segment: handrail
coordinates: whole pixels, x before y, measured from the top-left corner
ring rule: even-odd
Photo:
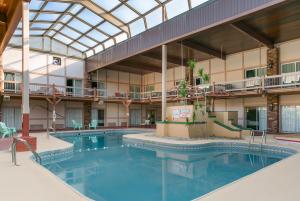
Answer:
[[[31,151],[35,158],[36,162],[38,162],[40,165],[42,162],[42,160],[38,153],[34,151],[29,143],[25,140],[21,138],[13,137],[13,142],[11,146],[12,156],[12,161],[15,166],[17,166],[16,155],[16,144],[19,142],[24,144],[29,150],[30,151]]]
[[[266,144],[267,144],[267,131],[265,130],[260,131],[262,130],[251,130],[250,133],[249,147],[250,149],[251,143],[251,142],[254,143],[254,140],[255,132],[262,132],[261,140],[261,144],[260,142],[261,150],[262,148],[263,143]]]
[[[226,93],[242,91],[265,90],[276,88],[293,87],[300,87],[300,71],[295,73],[286,73],[278,75],[260,77],[250,78],[239,80],[209,84],[193,86],[189,87],[188,92],[188,98],[196,98],[203,97],[210,92],[223,94],[222,93],[226,92]],[[119,91],[108,93],[107,89],[86,88],[82,87],[74,87],[51,84],[33,83],[29,83],[30,94],[41,95],[53,95],[54,93],[58,95],[78,97],[92,97],[106,99],[112,98],[115,99],[125,99],[129,98],[142,101],[151,99],[156,100],[161,98],[161,91],[143,91],[137,92]],[[1,83],[8,84],[4,86],[4,92],[13,93],[21,93],[21,89],[22,83],[18,81],[10,81],[0,80]],[[167,98],[178,98],[178,89],[179,88],[175,87],[167,91]]]

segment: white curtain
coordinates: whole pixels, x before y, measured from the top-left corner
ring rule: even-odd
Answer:
[[[266,107],[259,107],[258,110],[258,114],[259,126],[259,130],[267,130],[267,112]]]
[[[6,108],[2,108],[2,114],[3,122],[9,127],[14,127],[18,130],[22,129],[21,128],[22,121],[21,118],[22,118],[21,109],[19,108],[10,107]]]
[[[289,132],[293,133],[300,132],[300,106],[282,106],[281,109],[281,128],[282,132]]]
[[[74,120],[78,123],[82,124],[83,120],[82,115],[83,117],[82,110],[83,109],[77,109],[73,108],[75,109],[67,109],[66,122],[66,127],[70,127],[69,128],[73,126],[72,121],[73,120]]]
[[[82,80],[74,80],[74,85],[72,85],[76,88],[75,89],[74,91],[76,96],[82,96],[83,95]]]
[[[98,120],[98,110],[96,109],[92,109],[91,116],[91,120]]]

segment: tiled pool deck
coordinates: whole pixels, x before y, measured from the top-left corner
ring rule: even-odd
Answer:
[[[0,154],[0,190],[1,188],[0,200],[11,201],[51,201],[56,200],[71,201],[88,200],[88,199],[66,184],[60,179],[44,168],[34,162],[30,158],[31,154],[29,152],[23,153],[17,153],[17,161],[20,166],[13,166],[11,162],[11,153],[3,150]],[[235,201],[269,201],[296,201],[300,200],[299,192],[300,174],[300,154],[298,153],[273,165],[267,167],[232,183],[203,196],[196,201],[222,201],[226,200]],[[153,143],[157,143],[181,145],[196,145],[214,142],[229,142],[236,143],[236,140],[214,139],[206,139],[186,140],[170,138],[158,138],[148,133],[142,134],[126,135],[125,139],[141,141],[148,141]],[[50,136],[48,139],[46,133],[37,133],[31,135],[37,136],[38,142],[38,152],[49,152],[60,149],[70,149],[73,145]],[[283,143],[279,143],[273,136],[269,136],[267,141],[269,145],[280,146],[300,151],[300,144]],[[248,143],[247,139],[237,141],[240,143]],[[258,136],[255,141],[260,142],[260,138]]]

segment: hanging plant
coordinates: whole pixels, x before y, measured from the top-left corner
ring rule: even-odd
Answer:
[[[190,70],[194,70],[195,66],[196,68],[196,63],[197,63],[195,59],[189,59],[187,62],[187,64],[190,69]]]
[[[202,77],[204,84],[208,84],[210,79],[209,75],[206,73],[202,76]]]
[[[181,80],[178,87],[178,93],[180,98],[186,98],[188,94],[187,84],[185,80]]]

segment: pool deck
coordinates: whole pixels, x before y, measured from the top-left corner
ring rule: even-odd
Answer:
[[[78,201],[89,200],[67,185],[61,180],[53,174],[30,159],[31,153],[29,152],[17,153],[17,164],[20,166],[13,166],[11,159],[11,152],[7,151],[0,151],[0,200],[7,201]],[[52,150],[70,148],[71,144],[50,136],[48,140],[46,133],[35,133],[30,136],[37,136],[38,148],[37,152],[49,151]]]
[[[8,151],[0,151],[0,200],[11,201],[51,201],[55,200],[72,201],[89,200],[88,198],[79,193],[71,187],[67,185],[56,176],[30,159],[31,153],[27,152],[23,153],[17,153],[17,162],[19,166],[14,166],[11,161],[11,153]],[[235,201],[269,201],[299,201],[300,165],[300,153],[286,159],[265,168],[234,182],[218,189],[195,200],[198,201],[222,201],[226,200]],[[236,140],[215,139],[204,139],[188,140],[169,138],[158,138],[148,133],[146,134],[140,134],[126,135],[127,138],[157,142],[176,144],[202,144],[210,142],[217,142],[232,141],[236,142]],[[50,136],[48,139],[46,133],[36,133],[31,135],[37,137],[38,143],[38,148],[37,152],[41,152],[53,150],[71,148],[71,144]],[[273,145],[287,147],[300,150],[300,144],[295,143],[281,142],[277,141],[273,136],[269,136],[267,141],[269,145]],[[248,143],[247,139],[238,141]],[[257,137],[256,141],[259,142],[261,138]]]

